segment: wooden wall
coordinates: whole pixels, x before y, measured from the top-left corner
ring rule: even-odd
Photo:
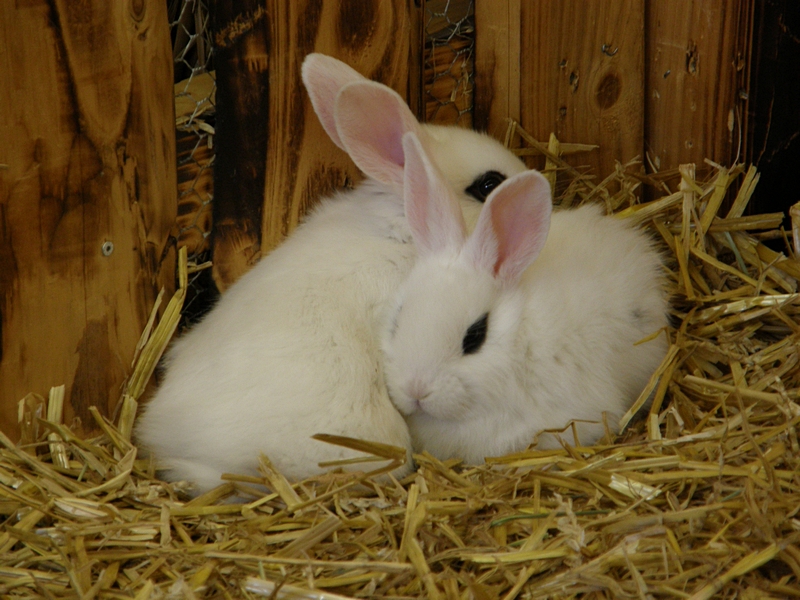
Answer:
[[[679,164],[695,161],[701,169],[706,158],[729,165],[747,136],[747,78],[752,0],[475,0],[474,126],[502,139],[510,116],[542,142],[553,132],[563,141],[600,145],[600,150],[568,157],[575,166],[588,166],[601,179],[613,171],[616,161],[643,160],[650,171],[675,172]],[[425,9],[435,1],[369,2],[258,0],[216,2],[214,24],[217,49],[218,99],[213,246],[215,282],[223,290],[286,236],[320,195],[358,179],[358,174],[349,159],[328,140],[312,112],[298,75],[303,57],[312,50],[331,54],[404,94],[423,119],[433,113],[422,92]],[[446,121],[450,112],[438,111]]]
[[[359,11],[333,0],[320,4],[252,1],[215,3],[221,101],[218,155],[215,248],[217,281],[222,289],[293,229],[315,195],[355,179],[358,175],[347,159],[331,145],[310,110],[297,75],[304,52],[318,50],[333,54],[404,93],[421,119],[477,126],[502,139],[510,116],[545,142],[552,131],[563,140],[597,143],[601,149],[566,158],[576,166],[589,166],[598,178],[612,172],[616,162],[640,158],[649,172],[675,173],[679,163],[696,162],[701,170],[706,157],[725,164],[738,160],[795,156],[782,150],[797,138],[794,118],[787,129],[772,123],[773,105],[789,115],[796,104],[793,78],[782,77],[769,62],[777,49],[767,45],[780,37],[784,56],[797,38],[790,25],[800,5],[787,0],[496,0],[475,1],[477,35],[474,70],[470,61],[455,60],[449,74],[429,87],[431,70],[447,69],[450,56],[464,45],[459,37],[430,63],[424,34],[438,34],[451,23],[443,17],[428,18],[448,6],[448,18],[459,18],[472,0],[415,0],[388,7],[368,1]],[[764,55],[753,57],[754,27],[760,12],[766,12]],[[758,81],[791,93],[759,94]],[[347,40],[342,24],[349,19],[359,23]],[[475,113],[458,116],[454,108],[464,108],[474,99]],[[790,186],[792,179],[777,175],[776,180]],[[443,111],[440,105],[452,96],[456,99]],[[755,195],[769,187],[763,179]],[[463,84],[474,75],[474,88]],[[388,30],[397,35],[380,38]]]
[[[552,131],[564,142],[599,144],[600,151],[570,157],[573,165],[589,165],[600,178],[612,172],[616,160],[626,162],[636,157],[649,161],[649,168],[665,172],[690,161],[702,166],[705,158],[729,165],[747,136],[747,90],[751,34],[750,29],[754,0],[539,0],[530,3],[523,0],[476,0],[476,122],[497,136],[504,133],[508,116],[517,120],[539,140],[546,141]]]
[[[91,427],[90,405],[109,415],[118,399],[125,378],[130,372],[133,353],[159,288],[173,286],[175,265],[169,250],[169,232],[175,221],[176,202],[174,110],[171,52],[164,0],[120,3],[103,0],[55,0],[48,2],[0,2],[0,254],[0,429],[15,436],[18,401],[30,392],[46,396],[50,387],[67,384],[65,422],[77,417]]]
[[[410,42],[418,37],[417,11],[412,0],[393,2],[366,0],[359,2],[287,0],[226,0],[215,3],[214,26],[217,55],[218,93],[213,244],[214,278],[219,288],[224,290],[265,253],[272,249],[296,226],[300,218],[317,198],[360,177],[350,159],[328,139],[312,110],[299,76],[303,57],[315,51],[336,56],[369,77],[387,84],[408,97],[413,69],[409,57],[419,52],[419,45]],[[271,200],[264,210],[264,197]]]
[[[0,3],[0,250],[0,424],[4,431],[14,428],[18,400],[30,391],[45,395],[50,386],[67,383],[68,415],[87,419],[87,406],[98,402],[107,412],[118,397],[137,340],[157,290],[174,282],[169,230],[175,223],[176,200],[172,63],[164,3],[160,0],[118,4],[100,0]],[[574,165],[589,165],[599,177],[611,172],[616,162],[642,156],[650,168],[668,172],[684,162],[731,162],[748,142],[748,109],[752,0],[475,0],[474,125],[502,139],[510,116],[543,142],[554,131],[563,142],[597,143],[601,150],[568,158]],[[211,4],[218,79],[212,245],[215,283],[223,290],[265,253],[278,244],[319,196],[360,177],[349,159],[328,140],[311,108],[299,77],[303,57],[312,50],[331,54],[405,95],[418,115],[429,112],[422,92],[425,0],[343,2],[339,0],[221,0]],[[103,253],[105,242],[113,242],[113,252]]]

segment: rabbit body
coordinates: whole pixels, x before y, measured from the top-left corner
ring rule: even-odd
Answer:
[[[199,491],[218,485],[222,472],[255,474],[259,454],[264,452],[286,477],[297,481],[319,472],[318,462],[352,457],[357,453],[310,438],[317,433],[341,434],[409,448],[407,427],[386,396],[375,334],[383,303],[409,270],[414,257],[413,245],[389,224],[402,219],[402,208],[387,194],[375,196],[377,183],[368,181],[354,192],[337,194],[323,203],[286,241],[253,267],[222,296],[212,312],[173,345],[167,356],[165,379],[138,424],[138,438],[167,469],[166,479],[193,481]]]
[[[349,153],[368,178],[354,190],[337,193],[319,203],[302,224],[279,246],[232,285],[206,317],[172,345],[166,357],[164,380],[137,423],[136,440],[155,456],[166,479],[192,481],[195,494],[219,485],[223,472],[257,475],[258,459],[263,452],[289,480],[300,480],[323,471],[319,463],[365,455],[310,438],[316,433],[328,433],[376,441],[410,449],[411,443],[406,423],[390,401],[384,380],[379,335],[389,302],[412,267],[416,254],[404,213],[402,135],[409,128],[421,137],[459,195],[459,204],[469,221],[476,221],[481,205],[465,191],[486,172],[500,172],[505,176],[525,170],[523,163],[496,141],[468,130],[419,125],[396,93],[378,84],[367,81],[334,59],[311,54],[303,74],[319,117],[333,141]],[[396,473],[401,476],[411,468],[411,460]],[[314,85],[314,77],[324,79],[322,86]]]
[[[579,443],[592,444],[604,434],[603,413],[612,429],[642,390],[666,353],[665,335],[634,345],[667,325],[667,306],[663,288],[661,259],[648,236],[619,219],[601,214],[599,207],[591,205],[552,213],[549,228],[533,211],[527,220],[506,209],[506,217],[488,214],[496,200],[490,196],[471,239],[436,243],[437,248],[425,250],[425,237],[438,235],[427,230],[413,233],[422,255],[398,293],[394,317],[384,339],[386,377],[393,402],[407,418],[415,451],[427,451],[440,459],[457,458],[480,464],[484,458],[522,450],[538,438],[538,448],[560,447],[556,435],[540,434],[545,429],[563,430],[572,420],[592,421],[576,423]],[[491,231],[505,217],[508,230],[540,230],[539,246],[527,249],[530,257],[517,260],[515,275],[503,277],[503,256],[513,251]],[[549,213],[549,184],[532,171],[514,194],[521,195],[538,186],[540,213]],[[468,333],[486,315],[485,338],[477,351],[466,352]],[[492,194],[501,196],[513,182],[508,180]],[[473,243],[483,229],[483,246]],[[573,442],[569,430],[564,440]]]

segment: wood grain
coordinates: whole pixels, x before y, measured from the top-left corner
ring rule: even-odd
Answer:
[[[221,0],[211,4],[211,16],[214,29],[217,92],[215,150],[212,246],[214,279],[219,289],[223,290],[249,268],[260,256],[260,233],[262,216],[267,132],[265,128],[268,112],[270,22],[264,5],[256,0]]]
[[[474,125],[476,129],[485,131],[497,139],[504,139],[508,118],[520,121],[520,0],[505,0],[494,2],[478,1],[475,5],[475,64]]]
[[[643,82],[644,72],[644,4],[642,0],[613,0],[587,2],[583,0],[541,0],[521,3],[520,30],[520,116],[522,126],[540,141],[547,141],[553,131],[561,142],[600,144],[602,152],[575,155],[567,159],[574,165],[588,165],[600,176],[613,172],[615,160],[627,161],[642,154],[644,129]]]
[[[428,0],[407,0],[408,6],[409,29],[408,68],[408,81],[407,98],[409,106],[414,114],[421,118],[423,114],[424,76],[423,66],[425,45],[425,7]]]
[[[347,156],[328,139],[311,107],[299,76],[303,58],[311,52],[317,51],[339,58],[370,78],[387,84],[406,96],[409,74],[409,39],[413,28],[406,2],[310,0],[269,0],[236,17],[232,13],[223,19],[218,14],[217,41],[223,36],[233,57],[224,66],[233,71],[228,77],[218,76],[217,148],[219,157],[228,149],[229,160],[216,163],[215,183],[214,244],[215,282],[224,290],[262,255],[276,246],[295,227],[306,212],[323,195],[359,179],[358,172]],[[248,178],[247,187],[236,179]],[[239,2],[236,9],[252,3]],[[224,65],[218,65],[217,72],[221,74]],[[237,83],[238,78],[251,83]]]
[[[746,90],[746,69],[750,61],[750,42],[749,21],[752,14],[753,0],[728,1],[724,0],[647,0],[646,120],[647,124],[646,147],[654,166],[659,170],[673,169],[684,163],[702,164],[706,157],[723,164],[729,164],[736,156],[746,119],[746,94],[740,97],[739,90]]]
[[[66,423],[77,417],[91,429],[88,408],[94,404],[107,415],[119,398],[123,381],[130,371],[133,352],[159,288],[173,286],[174,264],[169,248],[176,203],[174,112],[171,50],[164,2],[156,0],[123,3],[89,0],[78,3],[56,0],[49,2],[0,2],[0,133],[0,270],[0,338],[0,428],[16,436],[17,402],[30,391],[46,396],[51,386],[67,384]]]
[[[321,128],[300,80],[300,69],[304,56],[313,51],[330,55],[344,61],[366,76],[390,86],[405,97],[407,93],[410,22],[406,3],[375,0],[356,2],[327,1],[317,2],[287,2],[283,0],[269,0],[268,5],[275,13],[271,67],[265,196],[270,210],[264,212],[262,224],[262,252],[274,247],[296,226],[303,215],[320,197],[359,177],[358,172],[344,153],[335,147]]]

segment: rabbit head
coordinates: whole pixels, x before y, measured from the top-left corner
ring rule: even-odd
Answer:
[[[434,420],[445,439],[448,424],[456,427],[472,421],[478,423],[508,409],[491,401],[515,379],[519,327],[526,296],[518,284],[522,275],[541,250],[547,236],[551,211],[550,188],[546,178],[534,171],[521,172],[502,183],[488,197],[473,232],[469,236],[455,196],[413,133],[405,135],[404,142],[406,158],[405,209],[419,258],[398,294],[396,306],[384,341],[385,369],[391,397],[399,411],[414,422]]]
[[[400,95],[385,85],[368,80],[340,61],[322,54],[309,54],[303,64],[302,77],[316,112],[326,132],[337,145],[350,155],[356,165],[369,177],[381,183],[402,198],[404,179],[404,163],[403,135],[413,133],[461,201],[474,200],[482,203],[491,191],[507,178],[527,169],[521,160],[488,135],[457,127],[420,124]],[[473,206],[467,217],[469,223],[474,223],[479,207]]]

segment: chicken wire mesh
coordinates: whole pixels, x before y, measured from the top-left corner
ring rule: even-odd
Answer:
[[[190,262],[200,266],[207,265],[210,254],[209,241],[212,225],[215,97],[216,85],[213,68],[212,40],[207,0],[168,0],[168,10],[173,48],[175,83],[177,169],[178,179],[178,209],[177,228],[179,245],[187,247]],[[183,314],[185,326],[204,314],[216,295],[216,289],[210,277],[210,269],[206,268],[191,273]]]
[[[472,123],[475,29],[474,24],[474,0],[427,0],[425,8],[424,99],[426,121],[441,124],[456,124],[470,128]]]

